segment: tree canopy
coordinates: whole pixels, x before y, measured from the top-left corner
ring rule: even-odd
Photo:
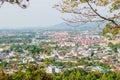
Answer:
[[[20,7],[25,9],[26,8],[29,6],[29,0],[0,0],[0,4],[1,6],[5,3],[3,2],[8,2],[14,4],[18,4]]]
[[[120,17],[120,0],[60,0],[62,1],[58,4],[55,4],[54,7],[55,8],[61,12],[64,13],[72,14],[72,18],[62,18],[66,21],[70,23],[82,23],[95,22],[99,22],[101,24],[106,23],[107,25],[105,26],[108,26],[108,23],[110,25],[112,29],[110,30],[115,31],[116,31],[115,34],[118,34],[120,31],[120,19],[119,21]],[[114,33],[115,32],[111,33],[114,34]],[[117,31],[116,29],[117,27]],[[116,30],[113,30],[114,29]]]

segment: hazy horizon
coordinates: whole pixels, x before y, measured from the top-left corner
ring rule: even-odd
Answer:
[[[3,28],[17,28],[17,26],[20,26],[21,28],[32,26],[41,26],[39,27],[43,26],[41,27],[46,26],[48,26],[61,23],[62,21],[60,17],[61,17],[60,12],[53,8],[51,7],[57,2],[53,0],[47,1],[49,0],[30,0],[30,6],[26,9],[22,9],[17,5],[15,4],[13,5],[9,3],[5,3],[0,9],[0,29]],[[54,16],[54,20],[53,18]]]

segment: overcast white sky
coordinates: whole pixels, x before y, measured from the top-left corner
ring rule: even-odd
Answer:
[[[30,0],[30,6],[26,9],[22,9],[17,5],[13,5],[9,3],[5,3],[0,9],[0,26],[5,26],[3,27],[8,26],[29,26],[36,25],[34,26],[38,25],[45,26],[53,25],[59,23],[63,22],[62,21],[60,17],[61,17],[60,12],[52,8],[53,4],[57,2],[59,0]]]
[[[18,28],[16,27],[20,26],[26,27],[31,26],[29,27],[34,26],[49,26],[57,24],[62,22],[64,21],[60,18],[64,16],[60,13],[60,12],[53,8],[52,7],[53,5],[59,1],[61,0],[30,0],[30,5],[27,9],[23,9],[19,7],[19,6],[15,4],[5,3],[0,9],[0,28],[8,28],[9,25],[9,28]],[[100,12],[102,15],[109,15],[109,13],[107,14],[107,7],[101,8],[98,7],[99,10],[97,11]],[[105,10],[104,12],[102,11]],[[115,12],[116,13],[119,11]],[[66,14],[65,17],[67,16]],[[109,6],[108,7],[109,9]]]

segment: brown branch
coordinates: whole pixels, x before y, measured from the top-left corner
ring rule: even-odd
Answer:
[[[92,21],[88,20],[84,20],[72,19],[73,20],[69,19],[62,18],[63,20],[71,23],[81,22],[85,23],[90,22],[101,22],[105,20],[90,20]]]
[[[120,29],[120,25],[116,26],[113,28],[117,28]]]
[[[86,0],[87,3],[93,12],[101,18],[103,19],[111,22],[117,26],[119,25],[113,20],[102,16],[97,12],[96,11],[90,4],[88,0]]]
[[[4,4],[5,0],[0,0],[2,1],[1,4],[2,6]]]
[[[73,10],[71,11],[75,14],[78,14],[90,16],[96,16],[98,15],[94,14],[83,13],[79,11],[75,11]]]

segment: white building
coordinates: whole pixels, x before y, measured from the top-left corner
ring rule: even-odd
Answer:
[[[49,73],[60,73],[61,71],[61,69],[57,66],[49,66],[46,68],[46,72]]]

